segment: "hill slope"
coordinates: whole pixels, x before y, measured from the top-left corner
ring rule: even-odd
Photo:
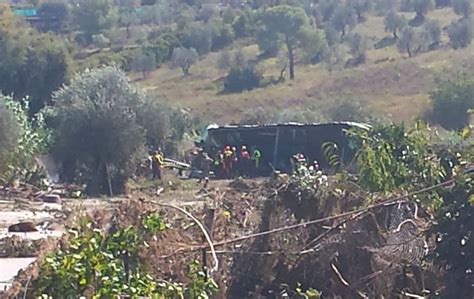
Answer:
[[[219,53],[211,53],[201,58],[199,62],[191,68],[191,75],[183,76],[179,70],[171,70],[164,66],[154,72],[145,80],[138,83],[150,92],[159,95],[171,104],[189,109],[207,121],[213,121],[221,123],[237,122],[248,111],[259,107],[278,110],[290,107],[311,107],[321,114],[329,108],[333,107],[335,102],[356,101],[365,109],[381,117],[398,121],[409,121],[423,113],[429,106],[429,93],[434,87],[434,79],[437,74],[471,68],[474,64],[474,45],[460,50],[452,50],[448,44],[447,31],[443,30],[441,47],[433,51],[419,54],[415,57],[409,59],[398,52],[394,46],[369,50],[366,63],[357,67],[328,71],[324,64],[310,65],[296,65],[296,80],[273,85],[247,92],[232,94],[223,94],[219,83],[226,72],[218,69],[216,65]],[[353,31],[365,34],[374,43],[387,36],[383,29],[383,17],[370,16],[367,21],[358,25]],[[438,20],[443,28],[456,18],[450,7],[429,12],[428,18]],[[275,57],[258,63],[257,67],[266,77],[279,75]],[[234,44],[229,50],[242,48],[250,59],[255,59],[258,54],[258,47],[252,44],[241,46]]]

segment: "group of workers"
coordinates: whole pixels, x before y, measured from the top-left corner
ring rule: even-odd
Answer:
[[[213,169],[217,178],[224,178],[228,179],[240,176],[245,177],[256,176],[260,167],[260,163],[262,156],[261,150],[254,146],[249,150],[246,145],[242,145],[238,151],[236,147],[231,147],[230,145],[226,145],[222,150],[217,151],[216,155],[213,162]]]
[[[213,171],[216,178],[229,179],[234,178],[239,176],[244,177],[258,176],[261,165],[262,152],[254,146],[249,150],[246,145],[242,145],[238,151],[235,146],[226,145],[222,150],[218,150],[214,158],[211,158],[207,152],[201,148],[192,152],[194,157],[192,161],[191,168],[200,171],[199,182],[204,181],[204,188],[208,184],[211,171]],[[303,153],[297,153],[291,157],[292,173],[302,175],[310,175],[321,174],[320,167],[318,161],[308,162]],[[165,161],[163,151],[159,147],[158,150],[149,152],[149,163],[152,174],[152,178],[162,180],[162,171]]]
[[[260,150],[258,148],[254,147],[249,151],[246,145],[242,145],[238,151],[236,147],[231,147],[230,145],[226,145],[222,150],[218,150],[213,160],[207,152],[202,149],[199,149],[194,152],[193,167],[201,171],[201,177],[207,181],[208,181],[210,171],[212,170],[216,178],[230,179],[239,176],[245,177],[256,176],[260,167],[260,163],[262,155]]]
[[[305,156],[301,153],[294,154],[291,159],[292,171],[293,174],[304,175],[311,175],[322,174],[320,167],[320,166],[317,160],[315,160],[309,163],[308,162]]]

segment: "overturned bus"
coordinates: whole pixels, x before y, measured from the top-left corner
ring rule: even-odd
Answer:
[[[291,123],[279,124],[257,125],[229,125],[225,126],[209,125],[206,130],[203,140],[200,145],[213,157],[218,151],[223,149],[227,145],[240,149],[241,145],[246,145],[249,150],[256,146],[262,153],[260,174],[268,174],[273,169],[285,172],[291,171],[291,158],[294,154],[303,153],[309,161],[317,160],[322,168],[327,167],[327,163],[322,149],[323,143],[330,142],[337,144],[342,161],[349,161],[354,156],[354,150],[349,147],[348,139],[345,132],[349,129],[354,128],[358,128],[366,130],[370,129],[369,125],[360,123],[350,122],[332,122],[334,123],[310,124]]]

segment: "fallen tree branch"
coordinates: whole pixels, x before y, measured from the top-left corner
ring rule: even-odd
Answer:
[[[349,287],[349,283],[344,278],[340,272],[334,264],[335,263],[331,263],[331,267],[332,269],[335,273],[341,282],[343,284],[348,287]]]
[[[335,215],[325,217],[309,221],[265,231],[242,236],[236,238],[213,243],[213,247],[226,245],[246,240],[280,232],[296,228],[303,227],[310,225],[318,224],[325,221],[337,219],[357,214],[361,214],[380,207],[386,207],[409,202],[407,198],[433,190],[453,183],[456,180],[453,178],[441,183],[424,188],[392,199],[367,206],[367,207]],[[194,251],[209,247],[206,245],[202,245],[200,246],[190,246],[187,250]],[[186,248],[182,248],[172,253],[175,254],[186,250]],[[154,201],[150,201],[151,203],[160,204],[160,203]]]
[[[217,270],[218,270],[219,263],[216,252],[215,251],[214,245],[209,234],[203,224],[195,217],[193,215],[182,208],[170,204],[166,204],[153,201],[147,201],[150,203],[158,205],[162,207],[171,208],[179,211],[184,214],[190,218],[198,225],[205,237],[213,257],[214,261],[214,266],[210,271],[211,273]],[[203,248],[207,248],[207,246],[204,247],[200,246]]]

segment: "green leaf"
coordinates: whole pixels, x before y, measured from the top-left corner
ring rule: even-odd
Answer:
[[[86,285],[87,283],[87,281],[85,277],[81,278],[81,280],[79,282],[80,285]]]
[[[468,203],[471,203],[469,204],[474,205],[474,194],[471,194],[468,199]]]
[[[470,127],[468,126],[466,126],[460,130],[459,135],[464,139],[468,139],[471,135],[472,131]]]

